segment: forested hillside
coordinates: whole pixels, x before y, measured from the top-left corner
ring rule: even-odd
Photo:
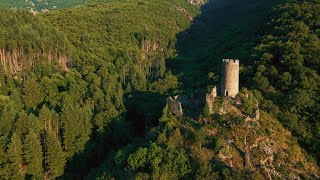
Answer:
[[[306,2],[286,4],[274,10],[269,22],[265,27],[262,33],[261,41],[254,49],[253,59],[255,59],[254,76],[252,86],[262,92],[264,98],[260,100],[269,113],[273,114],[278,117],[281,122],[293,132],[305,148],[311,152],[317,157],[319,163],[320,147],[320,127],[319,120],[320,114],[319,97],[320,89],[320,38],[320,1],[313,1],[311,2]]]
[[[318,2],[301,3],[293,2],[279,6],[283,2],[275,1],[248,1],[244,3],[236,0],[226,2],[216,1],[203,8],[202,14],[195,21],[189,29],[179,34],[177,47],[178,57],[168,63],[171,70],[179,76],[183,83],[183,89],[185,93],[195,95],[208,86],[219,82],[218,76],[222,57],[239,57],[242,64],[241,73],[241,86],[250,88],[253,96],[257,97],[262,112],[259,120],[250,125],[239,113],[239,109],[229,105],[230,111],[224,116],[219,113],[228,102],[216,98],[217,104],[216,114],[208,115],[205,109],[200,109],[196,106],[193,110],[202,111],[199,119],[186,116],[181,118],[173,117],[166,106],[160,119],[160,126],[151,130],[144,141],[138,141],[125,147],[114,155],[114,159],[108,159],[98,171],[92,173],[90,177],[109,178],[113,177],[118,178],[124,174],[128,176],[140,179],[157,178],[171,178],[191,177],[195,179],[217,179],[226,178],[238,179],[289,178],[298,177],[315,179],[319,178],[319,170],[315,159],[319,157],[318,142],[317,109],[317,99],[311,94],[319,94],[316,89],[318,85],[316,81],[319,71],[316,53],[319,47],[318,40]],[[302,89],[307,91],[308,95],[296,93],[294,97],[286,93],[298,90],[292,86],[285,91],[277,89],[276,82],[273,88],[271,84],[281,77],[278,73],[271,77],[268,71],[285,71],[285,67],[296,69],[292,64],[295,56],[285,54],[300,53],[301,46],[306,50],[301,55],[316,64],[305,65],[298,67],[309,71],[302,79],[293,79],[290,74],[291,83],[307,85]],[[244,97],[242,110],[244,114],[252,112],[254,99]],[[297,38],[294,43],[298,49],[289,51],[283,46],[275,45],[287,42],[289,37]],[[303,24],[298,27],[308,24],[304,31],[296,30],[291,24]],[[278,65],[283,57],[287,57],[286,65]],[[277,85],[283,86],[288,83],[286,78]],[[262,60],[266,53],[270,53],[268,61]],[[292,133],[283,130],[283,126],[290,129]],[[254,147],[261,147],[260,152],[255,150]],[[299,150],[299,146],[304,146],[305,150]],[[296,111],[296,106],[300,106],[299,112]],[[254,157],[248,162],[249,155]],[[309,66],[309,70],[302,66]],[[310,73],[314,75],[304,77]],[[299,145],[294,138],[298,138]],[[249,93],[245,89],[244,94]]]
[[[16,75],[32,65],[35,64],[38,59],[44,57],[48,59],[48,62],[59,64],[66,69],[70,65],[72,50],[71,46],[65,35],[58,31],[53,27],[42,22],[39,18],[34,16],[26,11],[13,12],[6,10],[2,10],[0,13],[1,18],[0,20],[0,24],[2,28],[0,32],[1,39],[0,40],[0,59],[3,72]]]
[[[0,9],[0,179],[222,179],[319,179],[320,117],[319,110],[320,56],[320,2],[316,0],[311,1],[217,0],[213,1],[191,0],[151,0],[145,1],[127,0],[77,1],[33,1],[10,1],[0,0],[0,6],[14,8],[15,10]],[[211,114],[203,96],[219,83],[222,58],[239,58],[241,63],[240,72],[241,91],[235,99],[215,97]],[[176,95],[181,97],[184,116],[174,116],[165,98]],[[28,12],[30,8],[40,9],[57,9],[35,15]]]
[[[131,0],[124,0],[92,5],[52,12],[44,15],[34,16],[24,11],[15,11],[1,10],[1,103],[0,138],[1,142],[0,155],[0,179],[46,178],[53,179],[62,175],[66,177],[78,177],[86,175],[88,171],[107,158],[109,154],[130,141],[143,132],[145,124],[136,118],[146,104],[142,103],[149,92],[153,102],[159,101],[155,108],[154,112],[161,112],[164,105],[165,99],[160,95],[177,88],[178,84],[177,78],[165,69],[165,59],[174,57],[175,34],[187,28],[198,11],[198,7],[192,5],[185,1],[156,1],[138,2]],[[126,108],[124,95],[128,96],[126,104],[133,102],[134,109]],[[61,66],[60,56],[68,61]],[[160,116],[151,112],[152,118]],[[136,130],[143,128],[140,133]]]

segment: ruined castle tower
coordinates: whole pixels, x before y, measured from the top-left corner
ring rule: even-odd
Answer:
[[[234,97],[238,94],[239,90],[239,60],[237,59],[223,59],[221,75],[221,96]]]

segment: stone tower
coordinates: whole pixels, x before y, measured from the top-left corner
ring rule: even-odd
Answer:
[[[221,75],[221,96],[233,97],[233,98],[238,94],[239,90],[239,60],[237,59],[223,59]]]

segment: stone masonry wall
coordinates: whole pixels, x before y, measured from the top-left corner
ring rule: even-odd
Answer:
[[[221,79],[221,96],[235,97],[238,94],[239,90],[239,60],[229,59],[224,59],[223,62],[222,66]]]

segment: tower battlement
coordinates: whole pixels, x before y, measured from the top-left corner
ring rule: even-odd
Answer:
[[[223,62],[226,63],[238,63],[239,64],[240,63],[239,59],[223,59]]]
[[[240,64],[239,59],[223,59],[221,75],[221,96],[235,97],[238,94],[239,90],[239,68]]]

